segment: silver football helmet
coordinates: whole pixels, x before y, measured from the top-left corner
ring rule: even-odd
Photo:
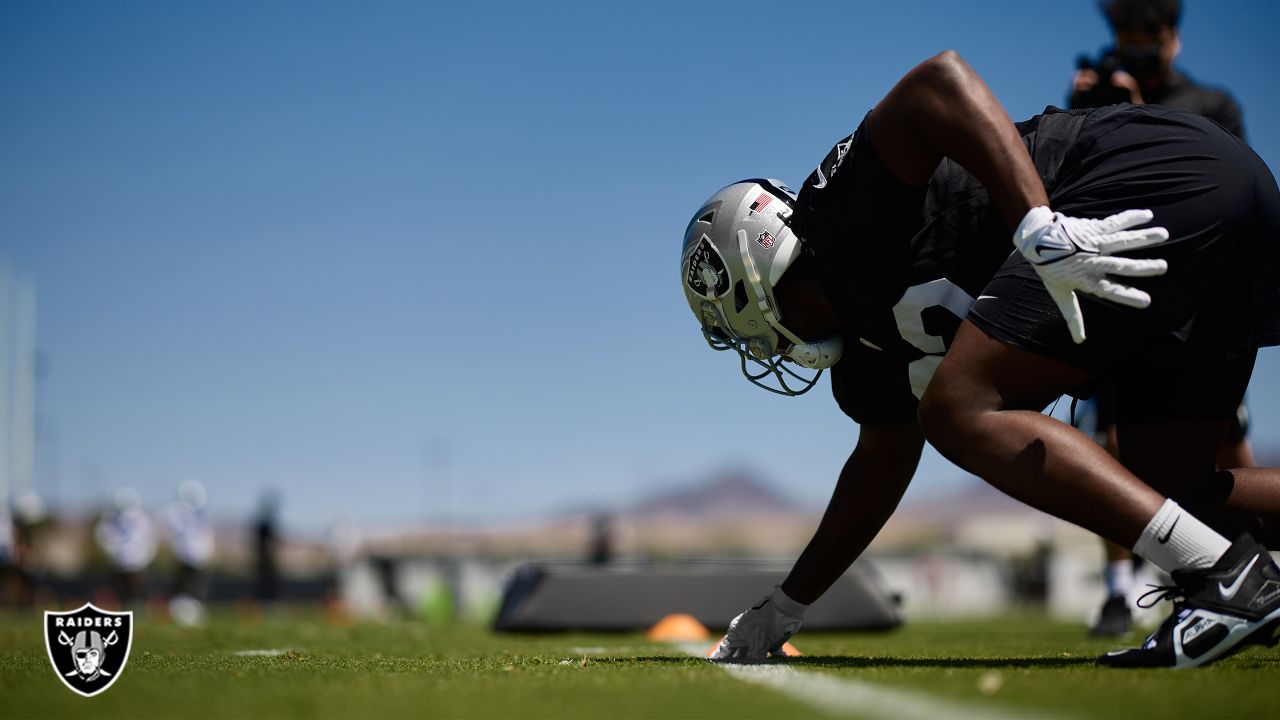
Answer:
[[[695,213],[684,234],[681,270],[684,293],[712,349],[737,351],[743,374],[750,382],[771,392],[790,396],[801,395],[813,387],[824,369],[836,364],[843,348],[839,336],[812,343],[803,340],[782,325],[782,314],[774,297],[774,287],[799,254],[801,242],[787,224],[797,199],[795,193],[778,179],[748,179],[729,185],[716,193]],[[817,372],[804,375],[783,364],[783,360]]]

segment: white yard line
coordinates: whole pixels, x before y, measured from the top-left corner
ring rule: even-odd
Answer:
[[[244,657],[272,657],[283,656],[292,650],[288,648],[278,649],[273,648],[269,649],[251,649],[232,652],[233,655]]]
[[[984,703],[946,698],[919,690],[905,691],[852,678],[815,671],[805,671],[783,664],[744,665],[740,664],[718,664],[737,679],[768,687],[822,711],[844,716],[885,717],[901,720],[998,720],[1033,716],[1044,717],[1041,713],[1012,713]],[[678,643],[677,647],[689,654],[702,657],[708,647],[697,643]]]

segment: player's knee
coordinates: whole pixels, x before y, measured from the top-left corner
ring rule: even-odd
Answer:
[[[950,393],[935,384],[930,386],[920,401],[917,414],[919,424],[927,441],[942,453],[949,456],[953,451],[953,447],[962,443],[964,428],[968,427],[964,417],[968,410],[968,405],[959,401],[954,393]]]

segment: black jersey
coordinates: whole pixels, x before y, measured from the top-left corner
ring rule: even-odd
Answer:
[[[1014,293],[1000,294],[1000,321],[1016,327],[1004,340],[1051,356],[1090,371],[1143,337],[1165,332],[1186,340],[1203,297],[1217,298],[1208,328],[1222,328],[1211,342],[1252,348],[1276,342],[1280,316],[1277,290],[1274,181],[1250,151],[1210,122],[1165,107],[1120,105],[1091,110],[1047,110],[1017,126],[1054,207],[1076,217],[1103,217],[1129,208],[1150,207],[1157,211],[1157,220],[1170,228],[1172,239],[1151,251],[1153,257],[1176,251],[1168,277],[1134,279],[1133,284],[1150,290],[1157,301],[1147,310],[1105,307],[1088,297],[1081,297],[1091,338],[1083,347],[1072,344],[1063,321],[1046,295],[1038,305],[1005,302]],[[1012,246],[1011,235],[981,184],[958,164],[944,159],[925,188],[909,187],[885,167],[868,140],[865,123],[835,146],[801,187],[792,226],[815,258],[822,285],[841,321],[846,351],[831,373],[833,392],[842,410],[859,424],[914,420],[918,401],[962,322],[983,293],[1002,272],[1022,275],[1020,282],[1044,296],[1043,287]],[[1260,228],[1252,207],[1255,190],[1266,195],[1268,227]],[[1196,166],[1188,171],[1156,167],[1166,159]],[[1231,197],[1241,198],[1228,223],[1221,218]],[[1203,170],[1225,179],[1219,187],[1199,180]],[[1185,184],[1209,186],[1209,191],[1189,200],[1198,190]],[[1239,271],[1233,277],[1218,270],[1219,266]],[[1147,157],[1127,148],[1150,149]]]
[[[1157,91],[1146,93],[1150,97],[1143,97],[1148,103],[1159,104],[1200,115],[1212,120],[1236,137],[1245,140],[1245,134],[1241,110],[1231,95],[1224,91],[1199,84],[1183,73],[1176,73],[1171,81],[1164,87]]]
[[[870,144],[864,121],[853,134],[838,143],[801,187],[793,226],[819,261],[822,283],[844,324],[845,357],[830,371],[834,394],[843,411],[859,423],[901,422],[915,418],[917,401],[942,358],[968,308],[1011,253],[1010,231],[991,205],[988,192],[975,177],[948,158],[939,165],[926,189],[906,185],[886,168]],[[1086,112],[1047,108],[1045,113],[1017,125],[1047,186],[1051,185]]]

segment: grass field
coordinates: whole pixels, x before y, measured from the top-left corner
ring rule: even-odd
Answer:
[[[0,717],[529,717],[533,718],[652,717],[765,718],[832,716],[896,717],[942,715],[1060,717],[1275,717],[1280,714],[1280,651],[1254,649],[1207,669],[1180,672],[1103,670],[1092,665],[1093,657],[1115,644],[1087,639],[1081,627],[1022,617],[995,622],[916,622],[887,634],[799,634],[794,642],[806,655],[779,667],[733,672],[692,657],[677,647],[646,642],[642,635],[496,635],[476,626],[448,627],[411,622],[335,626],[305,612],[248,624],[221,616],[203,631],[140,622],[127,668],[113,688],[89,700],[67,691],[54,675],[44,650],[38,614],[0,614]],[[285,651],[277,655],[237,655],[252,650]]]

